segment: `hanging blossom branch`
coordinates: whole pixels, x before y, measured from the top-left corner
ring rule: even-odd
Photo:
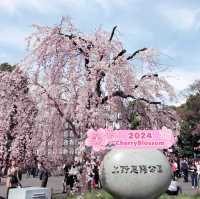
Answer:
[[[116,91],[109,97],[114,97],[116,96],[124,98],[131,98],[135,100],[143,101],[150,104],[161,104],[161,102],[155,101],[151,101],[144,98],[135,98],[134,96],[125,94],[123,91]],[[104,71],[101,71],[98,81],[97,80],[96,90],[98,97],[101,97],[102,92],[101,91],[101,82],[105,76],[106,75]],[[146,74],[141,77],[139,82],[143,81],[144,80],[152,77],[154,78],[158,78],[158,74]],[[130,59],[131,59],[135,56],[140,52],[146,50],[147,50],[147,48],[143,48],[143,49],[138,50],[134,52]],[[116,60],[125,53],[126,53],[126,50],[122,50],[114,59],[114,61]],[[110,98],[107,96],[102,99],[101,103],[103,104]],[[138,84],[134,86],[134,90],[135,89],[139,88],[139,84]]]
[[[111,96],[107,96],[103,98],[102,99],[101,104],[105,104],[108,100],[108,99],[113,97],[117,97],[126,98],[124,99],[130,98],[137,101],[142,101],[148,103],[148,104],[161,105],[162,103],[158,101],[151,101],[147,99],[143,98],[137,98],[132,95],[128,94],[125,94],[123,91],[119,90],[114,92],[113,92]]]
[[[63,112],[61,110],[59,105],[56,101],[48,92],[41,84],[37,83],[38,86],[42,88],[44,93],[47,95],[48,99],[49,99],[53,102],[55,107],[59,114],[62,118],[65,116]],[[75,126],[71,120],[67,118],[65,118],[65,120],[71,127],[74,134],[78,137],[79,137],[76,131],[76,127]]]
[[[71,40],[73,45],[76,47],[79,52],[80,53],[84,55],[85,57],[85,68],[88,69],[89,61],[89,56],[87,52],[81,47],[79,47],[77,42],[73,39],[77,38],[81,41],[82,41],[87,44],[88,44],[87,46],[87,50],[89,50],[93,47],[94,47],[93,43],[91,41],[87,41],[87,40],[79,36],[77,36],[73,34],[64,34],[60,32],[59,31],[59,35],[61,35],[65,37],[69,38],[69,40]]]
[[[130,94],[125,94],[123,91],[119,90],[114,92],[109,96],[105,96],[101,101],[101,104],[105,104],[108,100],[110,98],[118,96],[119,97],[123,98],[127,99],[125,98],[130,98],[137,101],[141,101],[145,102],[149,104],[161,105],[162,103],[159,101],[151,101],[147,99],[143,98],[137,98]],[[147,75],[143,75],[140,80],[139,83],[140,83],[146,79],[153,78],[151,77],[156,78],[158,78],[158,74],[149,74]],[[97,92],[99,97],[101,96],[100,83],[102,79],[105,75],[105,73],[103,73],[104,75],[99,79],[96,91]],[[134,86],[134,89],[138,89],[139,88],[139,84],[138,84]]]
[[[73,45],[76,47],[78,46],[77,42],[74,41],[75,38],[77,38],[81,41],[85,42],[85,43],[89,45],[87,45],[87,49],[90,50],[90,49],[95,47],[93,43],[92,42],[85,39],[79,36],[77,36],[73,34],[64,34],[60,32],[59,33],[59,34],[70,39],[68,40],[72,40]],[[87,53],[82,49],[84,48],[78,47],[79,52],[85,56],[85,66],[87,69],[89,62],[89,57],[88,53]],[[132,59],[138,54],[141,52],[143,52],[147,50],[149,48],[141,48],[143,49],[136,50],[133,54],[128,57],[127,56],[127,60],[131,60]],[[115,64],[115,61],[120,57],[124,55],[127,51],[126,49],[122,49],[113,59],[112,65],[113,64]],[[109,40],[111,42],[114,36],[114,34],[117,28],[117,26],[113,26],[115,27],[113,29],[110,37]],[[101,62],[102,60],[104,55],[101,55],[100,60]],[[107,66],[110,67],[110,64]]]

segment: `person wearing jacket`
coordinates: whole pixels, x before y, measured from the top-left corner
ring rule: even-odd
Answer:
[[[39,163],[38,167],[39,171],[40,175],[39,173],[39,178],[41,181],[41,187],[46,187],[48,182],[48,171],[45,167],[42,161],[41,163]]]

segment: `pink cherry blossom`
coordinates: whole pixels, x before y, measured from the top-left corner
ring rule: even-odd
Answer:
[[[35,128],[35,120],[37,113],[36,103],[33,100],[28,91],[29,89],[29,84],[27,76],[17,69],[11,73],[9,72],[0,72],[0,159],[2,160],[1,164],[6,167],[8,164],[10,159],[14,158],[20,161],[25,163],[32,160],[34,158],[34,154],[32,149],[33,145],[32,141],[34,136]]]
[[[95,151],[97,151],[104,150],[105,148],[108,143],[107,137],[107,133],[103,129],[99,129],[96,131],[92,129],[90,129],[87,133],[87,138],[85,142],[85,145],[88,146],[92,146]]]

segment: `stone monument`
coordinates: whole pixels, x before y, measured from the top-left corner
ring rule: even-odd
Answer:
[[[162,193],[166,191],[170,183],[172,174],[169,164],[163,153],[158,150],[136,149],[114,149],[107,153],[101,165],[100,174],[101,172],[101,181],[104,189],[110,193],[117,198],[122,199],[155,199],[159,197]]]

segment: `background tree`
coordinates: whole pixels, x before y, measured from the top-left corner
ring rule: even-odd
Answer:
[[[184,156],[192,156],[194,151],[193,149],[199,145],[198,140],[199,142],[200,136],[200,81],[197,80],[185,91],[188,96],[186,101],[187,102],[176,108],[177,111],[181,119],[181,133],[179,139],[180,153]]]
[[[3,72],[0,72],[0,154],[1,162],[3,166],[7,167],[10,159],[15,158],[21,162],[25,162],[31,159],[33,154],[32,145],[32,138],[34,130],[34,123],[37,112],[36,106],[33,101],[30,97],[28,93],[28,80],[25,74],[23,74],[18,68],[12,72],[7,72],[14,68],[7,64],[2,64]],[[5,71],[7,67],[8,71]]]
[[[0,71],[5,71],[12,72],[16,67],[14,64],[13,66],[7,63],[3,63],[1,64],[0,65]]]
[[[128,54],[122,43],[115,35],[116,27],[114,27],[111,33],[105,31],[100,28],[91,34],[83,34],[73,25],[69,19],[63,18],[60,24],[53,27],[47,27],[35,26],[36,30],[29,38],[29,54],[21,64],[22,68],[29,72],[33,87],[32,92],[38,103],[39,114],[37,120],[40,125],[38,128],[38,135],[43,138],[43,142],[48,139],[54,149],[53,157],[58,157],[62,149],[63,136],[66,124],[69,130],[73,131],[75,136],[84,138],[88,128],[101,128],[112,127],[114,122],[120,122],[120,128],[129,128],[129,124],[125,118],[127,107],[130,101],[139,102],[143,105],[141,117],[148,115],[149,120],[148,126],[143,125],[142,128],[159,128],[165,124],[165,119],[163,119],[162,124],[157,122],[155,118],[156,117],[164,110],[162,105],[163,97],[167,95],[173,98],[174,94],[173,89],[162,76],[161,79],[156,72],[157,60],[159,53],[156,49],[143,48]],[[142,64],[141,69],[145,72],[138,77],[137,68],[134,64],[134,60],[140,60]]]

